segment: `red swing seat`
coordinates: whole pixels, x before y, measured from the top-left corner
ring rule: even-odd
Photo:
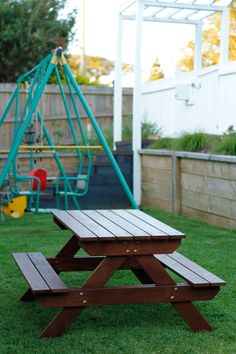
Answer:
[[[46,189],[47,179],[47,171],[45,169],[41,168],[33,170],[29,173],[29,176],[35,177],[39,178],[40,182],[40,191],[44,191]],[[37,191],[38,189],[38,182],[37,180],[33,180],[32,185],[32,189],[33,191]]]

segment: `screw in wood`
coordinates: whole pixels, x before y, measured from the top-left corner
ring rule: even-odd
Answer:
[[[83,303],[86,303],[88,301],[84,300],[83,299]]]
[[[171,296],[171,299],[174,299],[174,296]]]
[[[82,297],[84,293],[82,292],[80,294]]]
[[[134,249],[134,252],[137,253],[137,249]]]
[[[127,249],[126,252],[129,253],[131,251]]]
[[[174,288],[174,291],[177,291],[178,289],[179,288]]]

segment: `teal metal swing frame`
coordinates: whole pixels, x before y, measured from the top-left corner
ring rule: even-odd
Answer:
[[[85,132],[84,131],[74,95],[78,97],[81,104],[88,117],[113,168],[121,184],[132,207],[136,210],[138,207],[123,175],[109,147],[95,118],[86,101],[81,90],[72,73],[63,54],[62,48],[59,47],[52,53],[47,56],[36,66],[28,72],[18,78],[15,89],[10,98],[0,119],[0,127],[4,122],[12,106],[15,102],[15,111],[13,141],[4,167],[0,176],[0,189],[4,182],[9,179],[9,175],[12,173],[16,179],[30,180],[31,176],[18,176],[16,162],[21,142],[25,133],[32,123],[32,120],[35,114],[38,122],[41,126],[43,134],[51,151],[59,169],[61,176],[56,178],[56,200],[57,208],[60,208],[60,197],[64,197],[65,205],[66,210],[69,206],[69,198],[72,198],[76,209],[81,209],[77,198],[84,196],[88,191],[92,165],[92,158]],[[74,143],[77,148],[75,149],[79,162],[76,176],[71,177],[66,174],[63,165],[55,148],[49,132],[43,120],[42,114],[37,108],[38,103],[44,91],[46,85],[53,72],[55,73],[58,83],[67,118]],[[76,119],[79,128],[87,162],[85,175],[84,171],[83,157],[79,147],[79,142],[75,132],[70,112],[63,88],[58,68],[58,63],[62,66]],[[29,84],[27,95],[21,114],[19,112],[19,98],[21,84]],[[31,168],[33,166],[34,150],[33,144],[29,151]],[[82,181],[84,185],[83,188],[77,186]],[[35,192],[29,195],[31,199],[35,195]],[[39,190],[36,194],[36,198],[38,201],[38,196]],[[74,189],[72,183],[77,185]],[[59,188],[62,183],[64,188]],[[37,211],[39,206],[37,201]]]

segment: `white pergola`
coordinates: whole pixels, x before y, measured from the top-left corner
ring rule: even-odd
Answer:
[[[161,0],[157,1],[153,0],[127,0],[118,11],[117,50],[115,72],[114,101],[114,142],[122,141],[122,53],[123,31],[123,21],[130,20],[135,21],[136,28],[135,49],[134,80],[133,103],[133,137],[132,141],[133,155],[133,172],[134,176],[133,180],[134,196],[138,206],[141,200],[141,163],[140,156],[138,152],[141,148],[141,61],[142,33],[143,21],[187,24],[191,24],[195,26],[195,41],[194,64],[194,71],[198,74],[202,67],[202,20],[212,15],[217,12],[221,12],[220,50],[220,65],[228,63],[229,33],[229,6],[233,0],[168,0]]]

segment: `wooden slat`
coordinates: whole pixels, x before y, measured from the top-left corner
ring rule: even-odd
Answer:
[[[118,238],[127,239],[133,239],[133,236],[121,227],[113,222],[108,218],[99,213],[99,211],[92,210],[83,211],[84,215],[85,214],[96,222],[103,227],[113,234]]]
[[[69,291],[67,287],[44,257],[41,253],[28,253],[28,257],[29,257],[36,268],[41,275],[41,276],[45,281],[48,285],[52,292],[64,292]]]
[[[151,236],[131,223],[127,220],[124,219],[115,213],[114,214],[114,209],[113,211],[109,210],[98,210],[98,212],[108,218],[114,223],[118,225],[134,236],[134,238],[142,239],[146,239],[151,238]]]
[[[49,292],[51,291],[48,285],[42,277],[40,273],[38,271],[33,264],[31,260],[26,253],[13,253],[13,256],[16,262],[24,276],[29,285],[33,292],[38,292],[36,293],[45,292]]]
[[[135,214],[131,213],[130,213],[126,210],[113,210],[113,212],[114,212],[123,218],[129,220],[129,222],[135,225],[147,233],[153,237],[151,238],[161,238],[163,235],[165,239],[166,238],[167,234],[161,231],[157,228],[137,217],[136,212]]]
[[[177,274],[179,275],[188,281],[191,285],[196,286],[210,286],[209,282],[204,279],[200,276],[190,270],[172,258],[171,259],[170,255],[161,254],[159,255],[155,255],[156,260],[157,259],[166,266]]]
[[[105,239],[109,240],[108,239],[114,240],[116,239],[115,235],[114,235],[106,229],[101,226],[94,221],[81,211],[73,210],[68,211],[68,213],[76,220],[78,221],[88,229],[92,232],[92,234],[97,236],[99,240]]]
[[[76,235],[81,238],[85,240],[97,240],[97,237],[87,228],[73,217],[65,211],[55,210],[52,213],[57,220],[69,229]]]
[[[156,228],[158,229],[164,233],[170,236],[178,236],[185,237],[185,235],[177,230],[156,219],[153,217],[139,210],[131,209],[130,209],[126,211],[132,214]]]
[[[214,286],[218,286],[225,285],[225,282],[221,279],[215,275],[205,269],[189,259],[185,257],[179,253],[178,252],[174,252],[174,253],[169,255],[170,257],[178,262],[183,265],[190,270],[195,273],[198,274],[212,285]]]

